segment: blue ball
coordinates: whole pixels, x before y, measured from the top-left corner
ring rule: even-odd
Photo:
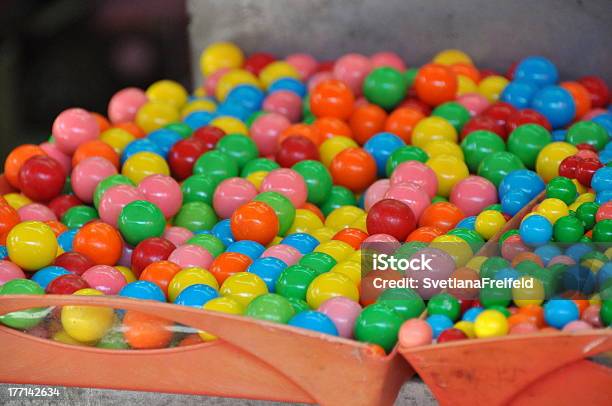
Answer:
[[[549,86],[541,89],[534,95],[531,103],[531,107],[546,117],[554,129],[560,128],[568,124],[574,119],[576,112],[576,108],[575,103],[570,93],[564,88],[557,86]]]
[[[230,219],[226,219],[219,222],[213,226],[212,230],[212,234],[216,237],[227,247],[234,243],[235,239],[232,233],[230,223]]]
[[[554,84],[558,82],[559,76],[557,68],[549,59],[539,56],[532,56],[525,58],[518,63],[514,72],[513,80],[531,83],[537,87],[542,87]]]
[[[605,149],[599,152],[599,160],[605,165],[612,161],[612,149]],[[612,144],[608,144],[608,145],[612,145]]]
[[[205,111],[195,111],[187,115],[182,121],[189,126],[194,131],[202,127],[207,125],[217,116],[216,113]]]
[[[297,314],[290,319],[288,323],[289,325],[331,335],[338,336],[338,331],[331,319],[323,313],[311,310],[307,310]]]
[[[149,281],[145,281],[144,280],[132,282],[127,284],[119,291],[118,296],[136,299],[148,300],[152,300],[162,302],[166,302],[165,294],[164,293],[159,286],[154,283]]]
[[[595,122],[599,124],[605,128],[610,136],[612,137],[612,113],[609,112],[607,113],[600,114],[593,118],[591,121]]]
[[[484,311],[484,308],[480,307],[472,307],[467,310],[463,313],[462,320],[472,322],[474,322],[477,316]]]
[[[499,269],[495,274],[495,279],[498,280],[517,280],[521,277],[518,271],[510,267],[506,267],[506,268]]]
[[[468,216],[470,217],[466,217],[463,219],[458,223],[457,224],[455,228],[464,228],[472,230],[475,230],[475,226],[476,216]]]
[[[573,259],[576,263],[580,262],[581,258],[585,255],[593,251],[593,247],[589,244],[583,243],[578,243],[572,245],[566,249],[565,254]]]
[[[384,177],[386,173],[386,164],[388,159],[393,152],[405,145],[404,141],[395,134],[387,132],[383,132],[377,134],[372,137],[363,145],[363,149],[373,157],[377,166],[378,177]]]
[[[305,233],[294,233],[286,236],[280,243],[291,246],[299,251],[303,255],[307,254],[311,252],[319,245],[319,241],[314,237],[309,234]]]
[[[166,158],[170,150],[174,144],[183,139],[181,135],[175,131],[168,129],[163,128],[154,131],[148,134],[147,138],[151,141],[155,143],[162,151]]]
[[[444,315],[438,314],[427,317],[426,321],[432,329],[433,333],[433,337],[436,338],[445,330],[453,327],[453,321],[448,317]]]
[[[523,220],[520,225],[519,232],[522,241],[526,244],[534,246],[542,245],[547,243],[551,240],[553,233],[553,227],[549,220],[542,215],[536,214],[528,217]]]
[[[198,308],[201,309],[205,303],[219,296],[218,292],[210,286],[202,284],[194,284],[184,289],[175,299],[174,303],[180,305]]]
[[[257,242],[248,240],[241,240],[243,241],[238,241],[231,244],[227,247],[226,252],[234,252],[243,254],[248,256],[253,260],[255,260],[261,256],[265,250],[265,247],[261,244]]]
[[[256,258],[248,268],[246,272],[250,272],[258,276],[266,283],[269,292],[274,293],[276,283],[281,274],[288,265],[281,260],[273,257]]]
[[[534,251],[535,254],[539,256],[545,266],[556,256],[562,255],[562,251],[559,247],[555,245],[547,244],[536,248]]]
[[[365,193],[362,193],[359,197],[357,201],[357,206],[362,209],[365,209]]]
[[[286,90],[291,91],[295,93],[302,98],[306,96],[307,90],[305,84],[298,80],[293,78],[280,78],[272,83],[268,88],[268,91],[270,94],[276,91],[282,90]]]
[[[566,291],[574,291],[589,295],[593,293],[595,289],[596,282],[594,273],[588,268],[581,265],[576,264],[568,267],[563,274],[563,286]]]
[[[552,299],[544,305],[544,318],[547,324],[558,329],[562,329],[566,324],[579,318],[579,311],[577,305],[572,300],[566,299]]]
[[[596,194],[596,198],[595,202],[600,205],[604,204],[612,200],[612,190],[608,189],[600,192]]]
[[[533,97],[537,90],[537,87],[530,83],[519,81],[513,81],[505,87],[500,96],[500,100],[508,103],[518,109],[525,109],[529,106]]]
[[[602,167],[595,172],[592,178],[591,182],[591,186],[597,193],[602,192],[606,190],[612,190],[612,167]]]
[[[234,117],[242,121],[246,121],[246,120],[252,112],[239,103],[234,101],[226,101],[219,105],[216,111],[217,115],[222,116],[227,116]]]
[[[501,201],[504,195],[511,190],[520,190],[527,194],[530,200],[534,198],[545,189],[545,184],[540,176],[536,172],[526,169],[519,169],[511,172],[504,177],[499,187],[499,197]]]
[[[39,270],[32,275],[31,280],[37,283],[45,290],[50,282],[63,275],[70,274],[70,272],[63,267],[55,266],[48,266]]]
[[[555,142],[562,142],[566,140],[567,130],[563,129],[557,129],[552,132],[552,141]]]
[[[62,233],[57,237],[57,241],[60,246],[65,252],[69,252],[73,250],[73,243],[76,233],[80,230],[77,228],[73,228],[68,230],[67,230]]]
[[[244,84],[234,87],[227,95],[225,101],[227,103],[237,103],[249,111],[254,112],[260,110],[265,96],[264,92],[253,85]]]
[[[606,285],[610,285],[609,281],[612,277],[612,262],[606,262],[599,270],[597,273],[597,281],[598,287],[600,291],[607,287]]]
[[[133,155],[140,152],[151,152],[161,156],[165,158],[164,151],[155,143],[151,140],[147,138],[140,138],[142,139],[137,139],[129,143],[123,151],[121,157],[121,164],[125,163],[125,161]]]
[[[8,257],[8,250],[6,246],[2,245],[0,245],[0,259],[4,259]]]
[[[502,212],[514,216],[531,200],[529,195],[523,191],[519,190],[510,190],[503,196],[501,200]]]

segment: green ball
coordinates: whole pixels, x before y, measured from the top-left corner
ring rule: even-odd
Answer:
[[[266,158],[258,158],[250,161],[244,166],[241,172],[241,177],[245,178],[254,172],[263,171],[269,172],[275,169],[280,168],[280,165],[274,161]]]
[[[392,152],[392,153],[387,160],[386,167],[386,171],[387,177],[390,177],[393,172],[398,165],[404,162],[414,160],[424,163],[429,159],[427,153],[422,149],[418,147],[410,145],[406,145],[399,148]]]
[[[592,229],[595,223],[596,215],[599,208],[598,204],[594,202],[585,202],[578,207],[576,211],[576,215],[584,224],[586,229],[588,230]]]
[[[568,205],[574,202],[577,196],[577,189],[575,184],[568,178],[561,176],[559,176],[554,178],[547,184],[546,189],[546,198],[556,198],[561,200]]]
[[[208,205],[212,205],[213,198],[215,189],[217,185],[210,177],[202,174],[193,175],[184,180],[180,187],[183,194],[183,204],[197,201],[207,203]]]
[[[105,191],[114,186],[121,185],[127,185],[136,186],[130,179],[123,175],[118,174],[116,175],[112,175],[99,182],[94,191],[93,200],[94,205],[97,209]]]
[[[257,158],[259,154],[257,147],[254,141],[251,137],[240,134],[229,134],[222,137],[218,142],[216,146],[216,149],[230,156],[237,163],[239,168],[242,168],[250,161]]]
[[[442,196],[434,196],[431,201],[432,204],[439,202],[448,202],[448,199]]]
[[[311,203],[319,205],[325,201],[329,197],[333,184],[332,178],[329,171],[321,162],[312,160],[304,160],[306,161],[301,161],[292,166],[292,169],[299,173],[304,179],[307,186],[308,194],[307,200]]]
[[[484,158],[478,167],[478,175],[490,180],[497,188],[499,185],[505,176],[512,171],[525,168],[521,160],[511,152],[502,151],[500,152],[496,152]]]
[[[162,236],[165,229],[166,220],[161,210],[154,204],[144,200],[136,200],[126,205],[121,211],[118,220],[118,227],[125,240],[131,245],[135,246],[142,241],[148,238]]]
[[[63,224],[70,228],[79,228],[88,222],[99,218],[96,209],[92,207],[84,205],[77,205],[79,206],[74,206],[67,210],[63,215],[61,220]]]
[[[275,285],[275,292],[286,298],[292,297],[298,299],[305,300],[308,287],[316,276],[316,273],[311,269],[298,264],[285,268],[279,277]]]
[[[123,349],[129,349],[130,347],[125,340],[122,332],[118,331],[110,331],[100,339],[100,340],[96,345],[97,348],[112,349],[120,350]]]
[[[578,218],[574,216],[568,215],[558,219],[553,226],[553,233],[555,241],[565,243],[571,243],[578,242],[583,235],[585,231],[583,222]]]
[[[201,155],[194,164],[193,173],[205,175],[208,177],[217,185],[222,181],[229,178],[238,176],[239,171],[238,169],[238,165],[232,157],[218,150],[213,150]]]
[[[568,130],[566,136],[566,141],[574,145],[583,144],[585,143],[593,146],[598,150],[603,149],[609,141],[609,136],[605,128],[596,122],[590,121],[579,121],[571,126]]]
[[[495,286],[491,285],[485,285],[480,291],[479,299],[483,307],[488,308],[492,306],[501,306],[506,307],[510,304],[512,296],[511,289],[503,287],[499,288]]]
[[[291,304],[295,314],[296,314],[300,313],[304,311],[311,310],[309,306],[306,301],[298,298],[292,297],[288,297],[287,299]]]
[[[536,263],[530,260],[523,260],[514,267],[521,276],[525,275],[534,276],[536,271],[542,268]]]
[[[216,257],[225,251],[225,247],[222,241],[213,235],[211,234],[199,234],[190,238],[185,242],[188,244],[194,244],[199,246],[205,249],[214,257]]]
[[[340,207],[350,205],[356,206],[357,204],[355,197],[352,192],[348,189],[342,186],[337,185],[333,185],[328,197],[323,204],[319,207],[324,215],[327,216],[334,210]]]
[[[593,232],[592,237],[593,241],[597,243],[608,243],[612,242],[612,219],[605,219],[597,222],[593,228]]]
[[[356,319],[354,333],[355,337],[358,341],[376,344],[382,347],[386,352],[390,352],[396,344],[399,330],[404,320],[397,312],[385,305],[380,303],[375,303],[366,307],[359,315]]]
[[[494,279],[495,275],[498,270],[509,267],[511,263],[505,259],[501,257],[490,257],[482,263],[480,270],[480,275],[481,279]]]
[[[447,293],[439,293],[432,296],[428,302],[427,307],[428,315],[433,315],[438,314],[443,315],[449,318],[454,321],[459,317],[460,313],[460,304],[458,300],[453,296]]]
[[[492,210],[502,212],[502,208],[501,204],[497,203],[498,204],[493,204],[486,207],[485,208],[484,210]]]
[[[481,235],[475,231],[470,229],[464,228],[456,228],[451,230],[446,234],[458,236],[469,244],[471,249],[474,254],[483,246],[485,242]]]
[[[418,73],[419,68],[411,68],[404,71],[404,76],[408,90],[409,89],[413,86],[415,80]]]
[[[456,102],[446,102],[436,107],[432,112],[432,116],[442,117],[451,123],[455,128],[459,134],[465,124],[470,118],[470,114],[468,110],[460,104]]]
[[[303,118],[303,122],[306,124],[311,125],[316,121],[316,117],[314,115],[310,114],[309,115],[305,115]]]
[[[196,201],[184,204],[174,218],[173,223],[176,226],[184,227],[193,232],[203,230],[210,230],[218,221],[216,214],[211,206],[203,202]]]
[[[402,73],[396,69],[389,67],[380,67],[372,70],[366,77],[363,84],[363,92],[365,97],[368,101],[385,109],[389,110],[395,107],[405,98],[407,91],[407,85],[406,80]]]
[[[182,122],[174,122],[176,123],[171,123],[165,126],[165,128],[173,131],[179,134],[181,137],[186,138],[190,137],[192,135],[193,131],[190,126]]]
[[[288,322],[290,318],[294,316],[295,312],[290,301],[284,297],[280,295],[272,293],[268,293],[257,297],[249,304],[245,312],[246,316],[261,320],[284,324]]]
[[[296,210],[291,201],[287,197],[277,192],[269,191],[258,194],[253,200],[262,202],[268,204],[275,212],[279,220],[279,235],[284,236],[291,226],[295,218]]]
[[[72,188],[71,180],[71,176],[67,176],[63,187],[62,194],[74,194],[74,192]]]
[[[425,303],[418,293],[412,289],[406,288],[390,288],[381,293],[376,302],[384,305],[392,309],[400,315],[405,320],[413,318],[417,318],[422,314],[425,309]]]
[[[608,327],[612,325],[612,300],[604,300],[602,303],[600,311],[600,316],[604,326]]]
[[[25,330],[32,328],[39,324],[46,316],[50,310],[46,308],[32,308],[8,313],[0,316],[0,322],[5,325],[16,329]],[[26,279],[13,279],[0,286],[0,295],[41,295],[45,294],[44,289],[34,281]]]
[[[516,155],[523,163],[528,168],[533,169],[539,152],[548,144],[552,141],[552,137],[548,130],[537,124],[525,124],[516,128],[510,135],[508,139],[508,151]]]
[[[312,252],[303,256],[298,262],[299,265],[307,268],[313,271],[316,276],[320,275],[329,271],[338,263],[334,258],[327,254],[322,252]]]
[[[308,116],[313,116],[312,112],[310,108],[310,95],[308,92],[307,95],[303,98],[302,107],[302,115],[304,119]]]
[[[465,137],[461,143],[461,147],[465,157],[465,161],[471,173],[476,172],[481,162],[487,157],[496,152],[501,152],[506,150],[506,146],[503,140],[496,134],[492,132],[484,130],[478,130],[472,132]]]

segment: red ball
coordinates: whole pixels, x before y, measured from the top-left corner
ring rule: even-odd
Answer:
[[[450,328],[445,330],[438,336],[437,341],[439,343],[449,342],[454,341],[460,340],[467,339],[467,338],[466,334],[462,331],[456,328]]]
[[[483,116],[487,116],[493,118],[497,123],[499,125],[503,126],[505,132],[505,127],[509,117],[517,112],[517,109],[509,103],[505,102],[498,101],[486,108],[482,113]]]
[[[432,113],[432,109],[429,105],[415,97],[411,97],[401,102],[397,108],[405,107],[409,107],[420,111],[423,115],[428,116]]]
[[[19,182],[22,193],[31,199],[36,201],[43,202],[49,201],[60,194],[64,187],[66,179],[66,174],[64,169],[60,163],[51,157],[44,155],[36,156],[29,159],[24,163],[19,172]]]
[[[176,246],[171,242],[165,238],[151,237],[140,242],[133,250],[131,260],[131,268],[134,274],[138,277],[145,268],[152,263],[167,260],[172,252],[176,249]]]
[[[573,155],[567,157],[561,161],[558,170],[559,176],[563,176],[572,179],[576,179],[576,172],[578,165],[583,159],[577,156]]]
[[[531,123],[538,124],[544,127],[549,131],[552,131],[552,127],[548,120],[540,113],[534,110],[530,109],[524,109],[518,111],[510,116],[507,121],[506,126],[506,130],[507,134],[511,134],[517,127],[522,125]]]
[[[189,138],[175,143],[170,150],[168,156],[168,162],[173,176],[179,181],[185,179],[193,174],[193,166],[198,158],[207,151],[205,144],[199,140],[193,138]]]
[[[370,235],[377,234],[387,234],[392,236],[399,241],[404,241],[409,234],[416,228],[416,219],[412,211],[409,206],[398,200],[392,199],[383,199],[371,207],[367,215],[366,222],[367,231]]]
[[[504,126],[500,124],[497,120],[489,116],[483,115],[479,115],[471,118],[463,127],[461,133],[461,137],[464,138],[472,132],[479,130],[486,130],[492,132],[496,134],[505,140],[507,138],[507,134]]]
[[[576,178],[578,182],[587,187],[590,187],[592,178],[594,174],[599,168],[603,167],[602,163],[596,159],[592,158],[588,158],[586,159],[582,159],[578,164],[576,170]]]
[[[593,145],[586,143],[576,144],[576,148],[580,150],[588,150],[596,153],[597,151],[597,150]]]
[[[86,270],[96,265],[93,261],[86,256],[80,253],[76,252],[65,252],[57,257],[54,262],[54,265],[62,267],[74,274],[79,275],[83,274]]]
[[[499,73],[493,70],[489,69],[484,69],[480,71],[480,78],[481,80],[489,76],[501,76]]]
[[[319,63],[316,69],[315,73],[324,72],[332,72],[336,61],[334,60],[327,60]]]
[[[505,76],[508,80],[512,81],[513,80],[515,71],[518,64],[518,61],[514,61],[509,67],[506,72]]]
[[[282,167],[289,168],[298,162],[305,160],[319,160],[319,154],[317,146],[308,138],[301,136],[293,136],[287,138],[282,142],[278,151],[276,154],[276,161]]]
[[[81,289],[90,288],[89,284],[80,276],[75,274],[67,274],[58,277],[48,284],[46,288],[46,292],[50,294],[60,294],[69,295]]]
[[[582,85],[588,90],[591,100],[591,104],[593,108],[603,108],[608,104],[610,100],[608,87],[604,80],[597,76],[585,76],[577,81]]]
[[[49,202],[48,207],[54,212],[58,219],[61,219],[65,212],[72,207],[85,204],[74,195],[70,194],[64,194],[56,197]]]
[[[197,129],[193,134],[193,138],[194,138],[202,142],[205,146],[205,152],[206,152],[215,148],[219,140],[226,134],[222,129],[215,126],[210,125],[206,125]]]
[[[276,60],[274,56],[268,53],[263,52],[259,52],[251,55],[247,58],[244,64],[244,68],[255,75],[259,75],[260,71],[268,65]]]

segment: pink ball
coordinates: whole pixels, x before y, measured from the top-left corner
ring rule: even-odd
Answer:
[[[216,187],[213,197],[213,207],[218,216],[223,219],[230,218],[236,209],[246,203],[252,200],[258,193],[256,187],[249,181],[243,178],[235,177],[223,181]]]
[[[509,335],[514,335],[525,334],[534,333],[538,331],[538,328],[535,324],[527,322],[522,322],[512,326],[509,332]]]
[[[100,131],[98,124],[94,116],[84,109],[78,108],[70,108],[59,114],[55,120],[52,127],[52,133],[56,144],[59,150],[66,154],[71,155],[79,145],[87,141],[93,140],[98,138]]]
[[[308,91],[311,92],[317,85],[323,81],[334,78],[333,73],[328,71],[324,71],[322,72],[318,72],[311,76],[307,83]]]
[[[386,234],[374,234],[367,237],[362,243],[362,247],[368,247],[369,244],[371,248],[373,248],[375,252],[379,253],[383,253],[389,255],[393,254],[395,251],[401,247],[401,243],[394,237],[390,235]]]
[[[406,70],[406,66],[404,62],[401,57],[397,54],[393,52],[379,52],[373,55],[370,58],[373,68],[384,67],[391,67],[398,70],[402,72]]]
[[[249,131],[251,137],[256,144],[260,153],[262,156],[273,155],[277,152],[278,146],[278,137],[283,131],[291,125],[291,123],[288,118],[281,114],[273,113],[269,113],[261,116],[254,121]]]
[[[585,150],[577,150],[579,151],[575,154],[574,155],[579,158],[584,159],[598,159],[598,155],[596,152],[589,150],[583,149]]]
[[[385,198],[398,200],[409,206],[412,210],[417,220],[420,218],[423,212],[430,204],[431,200],[428,194],[421,188],[419,186],[412,183],[402,183],[390,187],[386,193]]]
[[[401,347],[408,348],[416,347],[431,344],[433,339],[433,332],[431,326],[424,320],[416,318],[414,319],[410,319],[403,323],[398,334],[398,340]]]
[[[98,157],[91,157],[83,160],[76,166],[72,169],[71,180],[72,188],[76,196],[83,202],[90,203],[93,201],[93,195],[96,187],[101,181],[110,176],[117,174],[117,169],[111,162],[104,158]]]
[[[364,207],[367,212],[374,204],[383,199],[386,193],[390,187],[390,179],[380,179],[375,182],[370,186],[368,188],[365,193],[364,203]]]
[[[22,222],[23,221],[39,221],[43,222],[53,220],[57,220],[55,213],[45,205],[38,203],[31,203],[21,207],[17,211]]]
[[[160,174],[154,174],[147,177],[140,182],[138,186],[138,190],[144,199],[158,206],[166,218],[172,217],[180,210],[182,203],[182,192],[179,184],[172,177]]]
[[[594,328],[590,324],[585,321],[581,320],[575,320],[570,322],[563,327],[562,331],[567,332],[573,332],[580,331],[591,330]]]
[[[410,268],[405,273],[407,278],[413,277],[418,287],[416,290],[423,299],[429,299],[434,295],[442,291],[442,287],[434,286],[428,286],[424,281],[426,277],[432,280],[447,280],[451,275],[455,268],[455,263],[452,257],[442,250],[428,247],[420,250],[413,254],[409,259],[411,262],[416,259],[422,266],[417,265],[417,269]],[[425,268],[426,261],[428,268]]]
[[[123,184],[114,186],[106,190],[103,195],[98,206],[98,210],[101,220],[117,228],[117,220],[123,208],[128,204],[136,200],[142,200],[143,196],[136,187]]]
[[[272,171],[265,177],[260,188],[262,192],[273,191],[280,193],[289,199],[296,208],[300,208],[306,203],[307,195],[307,189],[306,184],[301,175],[292,169],[284,168],[280,168]]]
[[[454,204],[461,209],[465,216],[471,216],[479,214],[484,208],[497,202],[497,191],[495,186],[488,180],[479,176],[470,176],[455,184],[451,191],[450,202]]]
[[[460,104],[468,110],[471,116],[475,116],[479,114],[485,110],[490,104],[486,97],[476,93],[468,93],[457,97],[456,102]]]
[[[194,244],[186,244],[175,249],[169,256],[168,260],[177,264],[182,268],[197,267],[208,269],[213,260],[213,256],[206,249]]]
[[[41,149],[48,155],[59,163],[65,171],[66,174],[70,173],[72,164],[70,156],[65,154],[54,144],[47,142],[43,142],[45,143],[40,144]]]
[[[592,326],[596,328],[602,328],[601,316],[600,315],[601,305],[595,304],[587,307],[583,312],[580,319],[588,323]]]
[[[556,264],[574,265],[576,262],[571,257],[564,255],[560,255],[553,257],[549,262],[547,266],[549,267]]]
[[[113,124],[117,124],[127,122],[133,122],[140,107],[146,103],[147,103],[148,99],[144,91],[135,87],[128,87],[117,92],[112,96],[108,105],[108,117]]]
[[[106,295],[116,295],[127,282],[122,273],[112,266],[104,265],[97,265],[90,268],[80,276],[93,288],[102,292]]]
[[[302,99],[294,92],[286,90],[278,90],[268,95],[263,102],[263,110],[267,112],[280,114],[286,117],[290,122],[294,123],[300,121],[302,110]]]
[[[345,297],[339,296],[327,300],[321,304],[317,310],[330,318],[336,327],[341,337],[350,338],[353,336],[353,328],[356,320],[362,309],[359,304]]]
[[[131,268],[131,259],[133,251],[133,247],[129,246],[128,244],[124,242],[123,245],[122,250],[122,254],[117,264],[117,265],[124,266],[128,268]]]
[[[5,260],[0,260],[0,286],[9,281],[15,279],[25,279],[26,277],[25,273],[17,265],[12,262]]]
[[[369,74],[372,69],[372,64],[369,58],[363,55],[355,53],[351,53],[340,57],[335,63],[333,69],[333,76],[337,79],[343,81],[353,92],[356,97],[362,94],[362,87],[365,77]]]
[[[520,253],[530,251],[529,247],[524,244],[519,235],[510,235],[503,243],[501,249],[501,253],[504,258],[509,261],[512,261],[516,255]],[[551,265],[552,261],[548,263]]]
[[[591,110],[581,117],[580,121],[589,121],[598,116],[602,114],[607,113],[607,110],[602,108],[596,108]]]
[[[193,236],[193,233],[189,230],[183,227],[174,226],[172,227],[168,227],[164,232],[163,237],[173,243],[176,247],[183,245],[189,239]]]
[[[391,185],[396,185],[404,183],[412,183],[419,186],[432,198],[435,196],[438,188],[438,181],[435,172],[429,167],[423,163],[418,161],[406,161],[397,166],[390,177]]]
[[[307,80],[311,75],[315,73],[318,67],[318,63],[316,59],[311,55],[302,53],[293,54],[286,57],[285,61],[291,65],[297,70],[300,75],[302,80]]]
[[[283,244],[279,244],[270,247],[265,250],[261,257],[271,257],[279,259],[285,263],[289,266],[296,264],[300,259],[302,255],[298,250],[291,246]]]
[[[214,97],[217,85],[222,76],[226,74],[231,68],[220,68],[211,75],[205,79],[204,90],[208,96]]]

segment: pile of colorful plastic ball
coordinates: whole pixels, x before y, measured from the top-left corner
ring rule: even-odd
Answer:
[[[399,337],[403,345],[420,345],[469,337],[488,337],[550,329],[573,330],[609,326],[612,321],[612,198],[612,116],[607,85],[595,75],[561,83],[556,66],[544,57],[526,57],[503,74],[477,68],[469,56],[458,50],[442,50],[426,65],[409,68],[396,53],[347,54],[334,61],[320,61],[304,53],[280,59],[264,52],[247,56],[232,43],[214,43],[203,51],[200,62],[204,83],[191,95],[173,80],[159,80],[146,89],[126,88],[112,96],[105,115],[73,107],[58,114],[47,143],[17,146],[5,161],[4,178],[11,188],[0,199],[0,295],[26,294],[107,295],[171,303],[279,323],[370,343],[382,353],[392,351]],[[213,334],[176,325],[173,321],[133,311],[89,306],[64,306],[60,308],[29,309],[0,316],[1,324],[59,342],[116,349],[145,349],[197,344],[217,339]],[[410,288],[373,289],[363,271],[362,244],[381,243],[410,255],[425,249],[437,257],[439,276],[460,279],[536,279],[535,288],[528,292],[484,289],[468,298],[452,290],[428,292]],[[505,230],[508,221],[544,192],[546,196],[520,224],[519,230]],[[487,241],[499,241],[499,255],[488,258],[476,254]]]

